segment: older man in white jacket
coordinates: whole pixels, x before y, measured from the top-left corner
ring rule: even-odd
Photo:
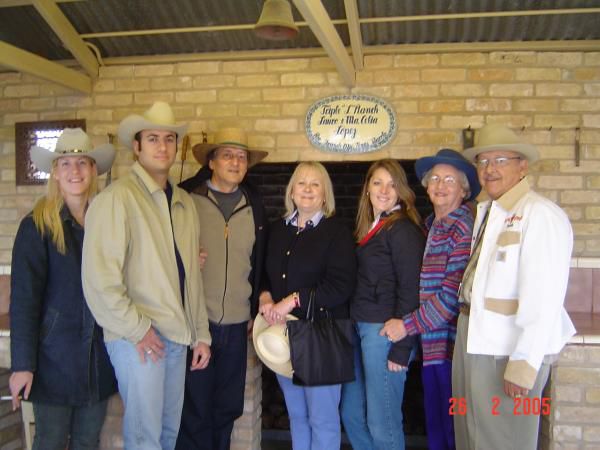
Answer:
[[[472,244],[471,259],[465,271],[460,293],[461,306],[453,364],[453,404],[449,408],[455,419],[456,448],[463,450],[535,450],[537,446],[539,416],[550,412],[550,400],[542,398],[542,391],[548,378],[551,364],[575,330],[563,306],[568,279],[573,237],[570,223],[565,213],[554,203],[531,190],[526,178],[529,163],[539,159],[535,146],[523,143],[509,128],[498,125],[487,125],[478,132],[476,146],[465,151],[463,155],[476,163],[481,184],[491,200],[479,204]]]

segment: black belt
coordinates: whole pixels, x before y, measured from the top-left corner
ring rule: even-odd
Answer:
[[[462,303],[459,304],[459,309],[460,313],[461,313],[468,316],[469,314],[470,316],[470,305],[471,304],[462,302]]]

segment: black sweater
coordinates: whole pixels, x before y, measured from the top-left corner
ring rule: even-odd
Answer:
[[[425,238],[423,231],[406,217],[395,222],[389,229],[383,228],[364,245],[357,247],[358,269],[356,289],[351,304],[351,316],[356,322],[383,323],[391,318],[400,318],[419,307],[419,281]],[[408,365],[410,353],[416,342],[416,336],[407,336],[406,338],[392,345],[387,359],[402,365]]]
[[[298,233],[296,226],[287,226],[282,218],[271,224],[266,253],[266,274],[268,282],[267,287],[276,303],[294,291],[300,292],[301,307],[293,310],[292,314],[300,318],[305,318],[311,289],[315,289],[315,310],[317,318],[322,317],[326,309],[336,318],[348,318],[348,303],[354,289],[356,274],[356,260],[354,250],[354,242],[351,234],[345,226],[334,217],[321,219],[317,226]]]

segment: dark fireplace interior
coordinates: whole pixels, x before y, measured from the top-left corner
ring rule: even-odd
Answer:
[[[349,229],[353,230],[360,192],[367,170],[372,162],[323,162],[333,182],[336,205],[336,215],[344,220]],[[273,220],[281,217],[285,210],[283,200],[286,186],[297,163],[264,163],[252,167],[248,174],[248,180],[257,187],[263,196],[268,217]],[[406,383],[403,406],[405,431],[408,448],[424,448],[425,422],[423,408],[423,395],[421,377],[421,361],[419,357],[410,366]],[[262,378],[262,428],[263,440],[289,440],[289,422],[283,397],[273,372],[264,367]],[[414,160],[401,160],[400,162],[407,174],[408,180],[417,197],[417,207],[423,218],[431,213],[431,207],[424,189],[416,178],[414,167]]]

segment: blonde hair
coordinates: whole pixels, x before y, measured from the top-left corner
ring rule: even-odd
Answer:
[[[296,208],[292,198],[292,190],[299,177],[301,172],[305,170],[313,170],[317,172],[323,183],[324,193],[324,203],[322,207],[322,210],[325,217],[330,217],[335,214],[335,202],[332,183],[328,173],[325,167],[321,163],[313,161],[301,162],[295,169],[287,185],[285,195],[285,205],[286,211],[284,217],[292,214]]]
[[[418,226],[421,224],[421,218],[415,206],[415,202],[416,196],[408,184],[406,174],[402,167],[396,160],[388,159],[384,159],[375,162],[369,167],[361,193],[356,221],[355,237],[359,241],[368,233],[372,224],[375,219],[372,206],[368,194],[369,185],[375,171],[381,168],[387,171],[390,175],[394,184],[394,188],[398,198],[398,204],[401,205],[401,209],[394,212],[387,220],[383,228],[387,229],[391,227],[395,221],[399,220],[406,217]]]
[[[32,214],[33,220],[35,225],[42,237],[48,232],[59,253],[64,255],[66,252],[63,224],[60,216],[60,212],[64,205],[64,199],[57,182],[54,176],[57,164],[58,158],[52,162],[52,167],[48,181],[46,194],[37,201],[33,209]],[[86,203],[89,203],[98,190],[98,184],[95,170],[92,174],[91,182],[86,194],[87,196]],[[90,158],[94,167],[96,165],[95,161]]]

